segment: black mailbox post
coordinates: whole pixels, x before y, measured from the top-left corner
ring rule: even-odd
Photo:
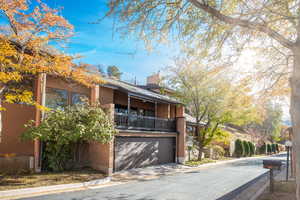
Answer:
[[[263,167],[267,169],[270,169],[270,192],[273,193],[274,189],[274,181],[273,170],[281,170],[281,165],[282,165],[281,161],[275,160],[263,160]]]

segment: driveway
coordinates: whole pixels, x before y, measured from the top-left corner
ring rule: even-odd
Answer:
[[[113,184],[109,186],[85,190],[61,193],[35,197],[25,198],[27,200],[108,200],[212,200],[217,199],[234,190],[253,179],[266,172],[267,170],[262,168],[262,160],[267,158],[265,157],[261,158],[258,158],[246,160],[238,160],[234,162],[196,170],[190,170],[189,172],[160,176],[154,179],[136,179],[138,180],[117,184]],[[271,158],[285,160],[285,154],[280,155],[274,156]]]

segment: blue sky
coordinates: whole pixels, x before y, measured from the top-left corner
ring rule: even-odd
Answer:
[[[108,8],[106,6],[105,0],[56,0],[46,0],[45,2],[51,7],[63,6],[62,14],[75,28],[75,34],[68,44],[68,48],[64,50],[66,53],[75,54],[79,54],[83,56],[79,61],[85,62],[90,64],[115,65],[119,67],[123,73],[123,78],[124,80],[137,78],[138,82],[143,83],[146,77],[151,74],[158,71],[172,63],[171,58],[175,56],[176,49],[174,47],[160,46],[150,53],[145,49],[143,42],[138,40],[137,37],[131,36],[130,38],[122,39],[119,33],[113,33],[113,26],[112,19],[106,19],[97,24],[91,24],[91,22],[95,22],[104,15]]]

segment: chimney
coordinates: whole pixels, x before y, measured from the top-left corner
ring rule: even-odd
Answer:
[[[152,75],[147,77],[147,85],[159,85],[160,81],[160,74],[158,73],[156,73]]]

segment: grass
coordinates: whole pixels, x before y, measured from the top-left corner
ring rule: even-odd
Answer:
[[[214,160],[207,158],[202,159],[201,161],[197,160],[193,160],[187,161],[186,160],[185,165],[190,166],[192,167],[197,166],[208,163],[213,163],[217,161],[215,160]]]
[[[262,194],[258,200],[296,200],[295,195],[296,188],[295,183],[295,181],[283,182],[285,181],[281,181],[279,182],[275,182],[274,189],[275,192],[272,194],[269,193],[269,190],[268,190],[263,194]]]
[[[92,180],[104,178],[105,176],[101,173],[97,171],[89,170],[86,170],[82,171],[73,171],[57,173],[52,172],[44,173],[29,174],[13,175],[0,174],[0,191],[5,190],[25,188],[33,187],[46,186],[62,184],[74,183],[78,183]]]

